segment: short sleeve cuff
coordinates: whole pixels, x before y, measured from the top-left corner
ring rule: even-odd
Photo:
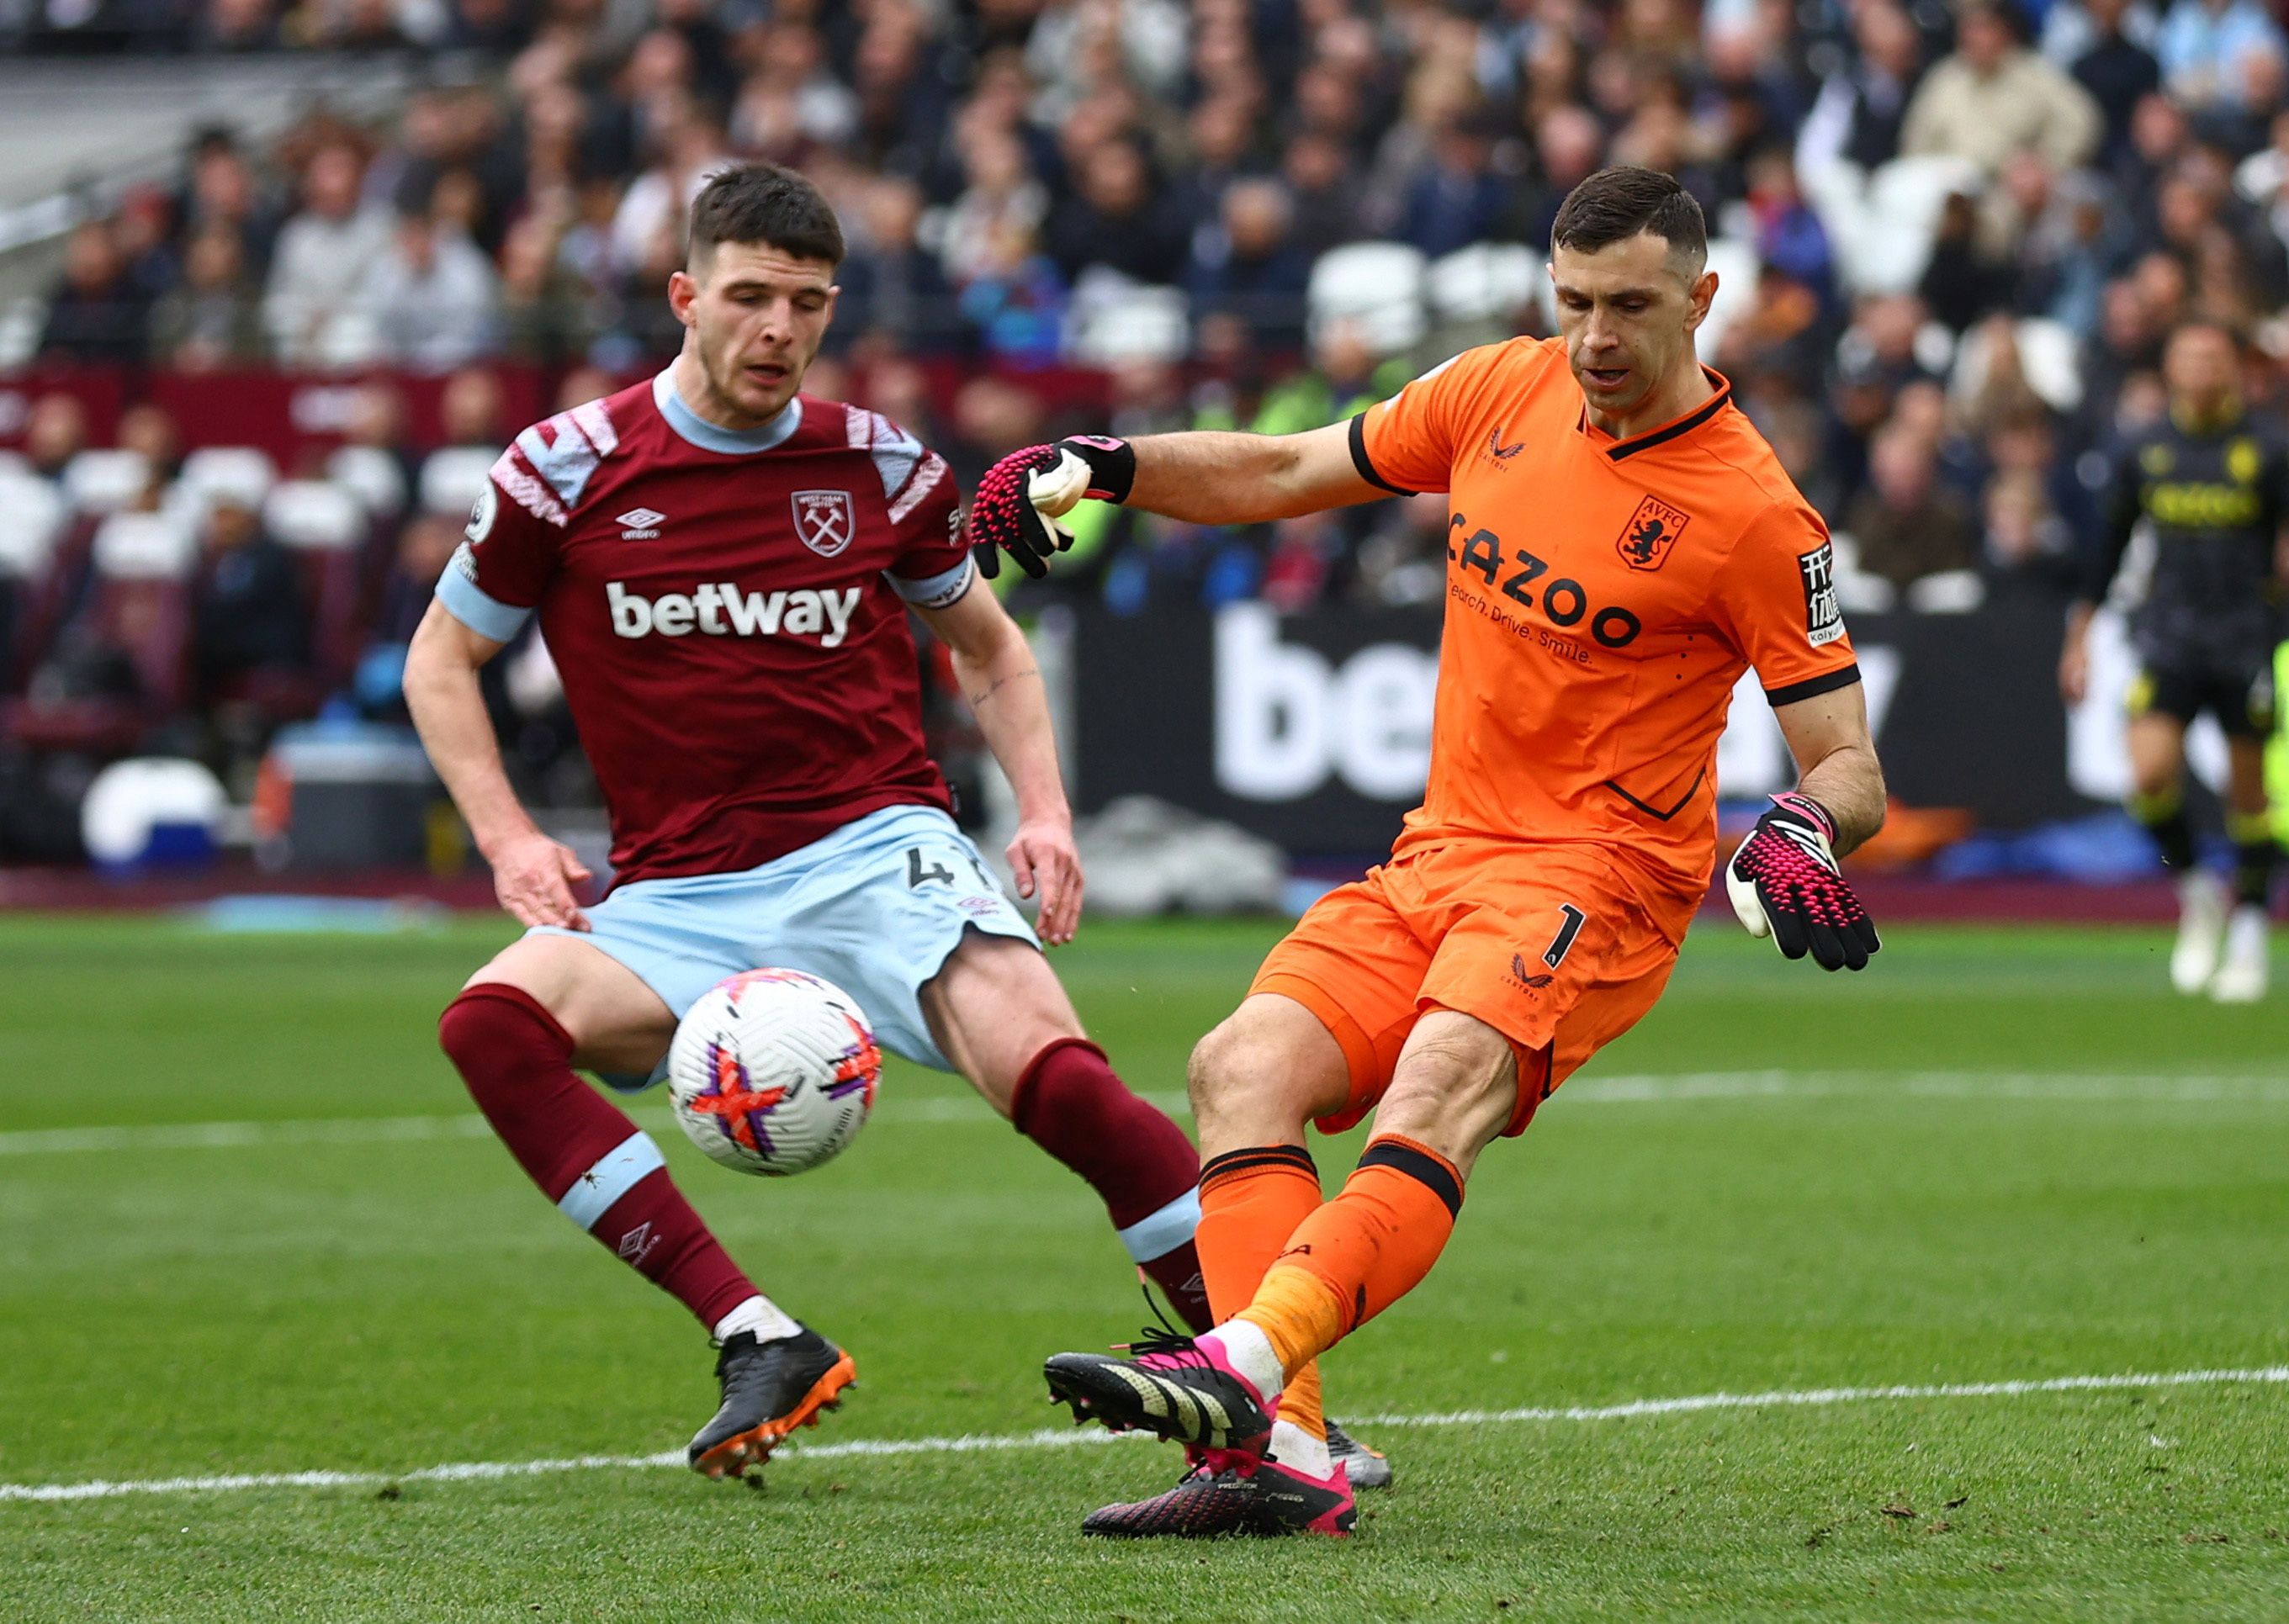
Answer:
[[[1366,411],[1361,411],[1352,418],[1349,429],[1349,445],[1355,470],[1365,482],[1392,494],[1407,498],[1420,494],[1393,482],[1384,477],[1376,470],[1368,451],[1365,437]]]
[[[918,609],[934,610],[948,608],[967,593],[977,574],[974,561],[966,554],[958,564],[941,573],[923,580],[911,580],[886,571],[884,577],[896,593],[908,604]]]
[[[1781,687],[1766,689],[1765,693],[1768,704],[1775,708],[1821,696],[1859,682],[1862,678],[1855,662],[1838,669],[1803,681]]]
[[[506,604],[489,595],[462,571],[462,560],[458,555],[440,577],[434,595],[454,617],[479,635],[495,642],[506,643],[516,636],[531,615],[531,609]]]

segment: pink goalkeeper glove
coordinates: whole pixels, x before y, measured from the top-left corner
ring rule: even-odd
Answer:
[[[1785,957],[1795,960],[1809,953],[1823,969],[1862,969],[1881,945],[1872,921],[1842,875],[1831,848],[1836,826],[1828,811],[1800,793],[1779,793],[1727,867],[1727,892],[1737,916],[1752,936],[1771,936]]]

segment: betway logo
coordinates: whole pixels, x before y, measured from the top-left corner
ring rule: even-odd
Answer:
[[[632,640],[654,634],[679,638],[695,630],[714,636],[820,636],[821,648],[833,649],[842,644],[861,594],[861,588],[761,592],[743,591],[732,583],[701,584],[693,593],[664,593],[654,599],[626,591],[621,582],[608,582],[608,601],[615,634]]]

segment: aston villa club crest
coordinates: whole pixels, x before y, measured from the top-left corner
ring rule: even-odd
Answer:
[[[855,537],[856,528],[854,499],[848,490],[798,490],[792,494],[793,513],[797,535],[808,548],[824,557],[833,558],[846,551]]]
[[[1659,569],[1690,520],[1683,511],[1648,495],[1640,503],[1616,543],[1617,550],[1625,563],[1632,569],[1646,571]]]

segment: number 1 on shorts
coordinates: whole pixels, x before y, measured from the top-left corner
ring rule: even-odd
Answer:
[[[1569,904],[1565,904],[1560,909],[1564,922],[1543,956],[1543,963],[1554,969],[1559,966],[1573,944],[1586,919],[1585,912]]]

